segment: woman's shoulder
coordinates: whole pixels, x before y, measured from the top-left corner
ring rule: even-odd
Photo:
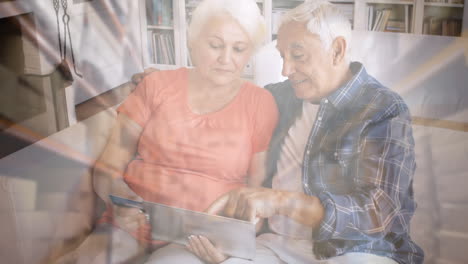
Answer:
[[[256,100],[274,100],[273,96],[272,95],[268,90],[253,83],[248,81],[246,81],[244,85],[246,89],[244,89],[246,96]]]
[[[250,112],[254,111],[258,111],[258,109],[263,109],[267,110],[268,109],[272,111],[276,111],[277,107],[275,100],[271,92],[264,88],[258,86],[250,82],[246,82],[244,85],[243,100],[243,104],[245,108]]]
[[[153,72],[149,74],[145,77],[149,81],[155,81],[164,83],[168,82],[172,83],[177,81],[180,80],[184,80],[184,78],[186,78],[188,72],[188,68],[181,67],[181,68],[170,70],[158,70]]]
[[[148,95],[157,99],[161,97],[161,96],[166,97],[179,92],[185,86],[187,81],[188,68],[180,68],[172,70],[167,70],[155,71],[145,76],[144,81],[144,85]]]

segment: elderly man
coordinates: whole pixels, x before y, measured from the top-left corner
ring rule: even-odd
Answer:
[[[412,185],[415,166],[414,147],[409,110],[402,98],[381,84],[367,73],[363,65],[357,62],[350,63],[347,57],[351,30],[349,22],[333,5],[323,1],[307,1],[286,14],[279,29],[277,47],[283,59],[283,75],[289,77],[286,82],[266,86],[276,99],[280,114],[280,120],[270,147],[268,163],[269,175],[273,175],[271,188],[239,189],[218,200],[212,209],[225,215],[247,220],[258,218],[268,219],[269,233],[260,235],[257,239],[262,245],[274,251],[280,260],[290,263],[423,263],[423,252],[410,238],[409,225],[416,206],[414,201]]]
[[[257,257],[252,261],[230,258],[223,263],[423,263],[423,251],[410,239],[409,224],[415,209],[412,184],[415,167],[414,148],[409,109],[399,95],[385,87],[367,73],[363,65],[357,62],[350,63],[347,56],[351,31],[350,23],[333,5],[321,0],[307,1],[284,15],[278,34],[277,47],[283,59],[283,74],[289,78],[286,82],[266,86],[276,99],[280,114],[279,123],[270,146],[267,169],[272,178],[270,182],[272,188],[244,188],[233,191],[213,204],[210,212],[252,221],[257,218],[265,219],[268,227],[266,232],[257,237]],[[195,253],[207,262],[216,263],[226,259],[208,243],[202,241]]]

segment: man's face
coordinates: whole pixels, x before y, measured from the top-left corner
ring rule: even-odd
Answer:
[[[305,23],[293,21],[287,23],[280,27],[278,34],[277,48],[283,59],[283,64],[282,75],[289,79],[295,91],[296,96],[301,99],[315,103],[317,103],[323,98],[332,93],[335,88],[332,83],[335,83],[332,78],[337,78],[334,73],[333,58],[332,49],[325,50],[317,34],[313,34],[308,31]]]

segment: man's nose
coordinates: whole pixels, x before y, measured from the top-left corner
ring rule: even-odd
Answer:
[[[293,72],[294,74],[294,64],[289,61],[288,59],[284,58],[283,59],[282,75],[285,77],[289,77]]]

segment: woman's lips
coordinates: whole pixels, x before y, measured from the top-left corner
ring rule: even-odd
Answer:
[[[231,73],[234,71],[227,69],[221,69],[218,68],[214,69],[216,72],[227,73]]]

